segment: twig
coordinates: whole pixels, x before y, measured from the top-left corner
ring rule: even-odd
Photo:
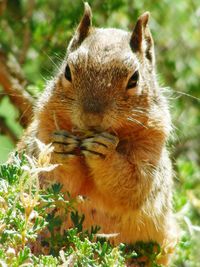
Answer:
[[[17,143],[18,139],[16,135],[10,128],[6,123],[5,120],[6,119],[0,116],[0,133],[3,134],[4,134],[9,137],[14,144]]]
[[[4,56],[1,52],[0,55],[0,83],[2,86],[5,94],[9,97],[11,101],[19,111],[20,113],[20,123],[24,128],[29,123],[32,117],[33,110],[33,103],[34,101],[32,97],[24,88],[24,82],[22,82],[22,77],[17,78],[17,74],[14,76],[12,72],[14,68],[13,66],[12,70],[11,72],[11,67],[7,62],[5,55]]]
[[[8,4],[6,2],[8,1],[6,0],[1,0],[0,3],[0,16],[3,14],[6,8],[6,4]]]
[[[23,43],[21,51],[19,58],[19,63],[22,64],[25,62],[26,57],[29,46],[31,41],[31,37],[30,22],[33,12],[33,11],[35,4],[35,0],[29,0],[28,3],[27,11],[26,15],[23,20],[25,25],[24,29],[23,38]]]

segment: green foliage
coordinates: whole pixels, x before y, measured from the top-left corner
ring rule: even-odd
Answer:
[[[200,260],[199,251],[198,253],[200,230],[199,222],[200,214],[200,200],[199,202],[200,194],[200,167],[194,162],[186,160],[183,156],[177,160],[177,171],[179,174],[178,178],[176,182],[176,194],[174,194],[174,206],[177,213],[177,218],[181,228],[181,237],[179,245],[175,259],[176,266],[182,266],[183,263],[187,264],[191,267],[197,267]]]
[[[31,183],[32,179],[36,179],[34,175],[34,169],[30,169],[34,177],[28,176],[27,170],[32,168],[24,156],[21,162],[16,154],[12,164],[5,164],[0,166],[0,181],[1,185],[0,198],[0,265],[14,267],[23,266],[57,266],[63,263],[73,264],[69,266],[94,266],[105,267],[116,266],[120,267],[125,266],[125,262],[130,261],[137,262],[139,258],[142,265],[145,260],[155,267],[160,267],[156,264],[156,260],[160,253],[160,249],[158,245],[154,243],[147,243],[139,242],[135,244],[127,246],[122,244],[114,248],[106,239],[96,235],[100,229],[98,226],[92,226],[91,229],[83,229],[84,215],[79,215],[74,206],[76,201],[71,199],[69,194],[65,195],[61,192],[62,185],[54,184],[45,190],[39,189],[37,196],[36,194],[37,188]],[[73,226],[61,232],[61,229],[66,220],[69,220],[69,215]],[[21,183],[24,180],[24,176],[31,185],[27,190]],[[38,253],[34,252],[37,247]]]

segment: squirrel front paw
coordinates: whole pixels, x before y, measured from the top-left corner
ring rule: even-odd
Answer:
[[[86,160],[100,158],[100,159],[104,159],[114,152],[119,142],[119,138],[106,132],[102,132],[104,133],[99,133],[82,140],[81,149],[82,154],[85,156]]]
[[[79,150],[80,145],[80,141],[78,137],[71,134],[66,131],[62,130],[61,131],[57,131],[53,133],[52,138],[52,144],[54,148],[52,155],[53,162],[56,163],[65,163],[69,160],[72,159],[80,154],[80,148]]]

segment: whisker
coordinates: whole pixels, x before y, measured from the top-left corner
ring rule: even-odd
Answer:
[[[146,109],[133,109],[131,110],[136,112],[143,113],[144,113],[148,110]]]
[[[115,135],[118,136],[118,134],[115,129],[111,126],[110,128]]]
[[[112,119],[112,124],[116,125],[115,124],[118,126],[116,127],[122,127],[123,125],[121,122],[121,118],[119,117],[113,116]],[[116,135],[117,135],[117,134],[113,127],[111,125],[111,128]]]
[[[130,121],[134,122],[139,125],[143,126],[143,127],[147,129],[149,128],[144,125],[144,124],[137,120],[133,118],[128,117],[127,120]]]
[[[43,55],[44,53],[53,64],[56,68],[58,70],[60,70],[60,66],[56,64],[52,58],[44,51],[43,50]]]
[[[138,114],[132,113],[131,115],[135,117],[137,117],[144,118],[143,114]]]
[[[189,97],[196,100],[200,102],[200,98],[194,96],[180,91],[175,91],[172,93],[177,93],[181,95]]]
[[[27,106],[26,108],[20,116],[18,120],[20,123],[21,121],[25,115],[31,108],[31,106]]]
[[[60,62],[61,63],[62,62],[64,57],[65,57],[65,53],[62,53],[62,55],[60,55],[56,53],[54,53],[54,55]]]
[[[65,98],[59,100],[63,103],[64,102],[69,103],[70,101],[70,103],[76,100],[74,99],[69,97],[65,97]]]
[[[170,99],[176,99],[182,96],[185,96],[191,98],[195,100],[200,101],[200,98],[197,97],[187,93],[180,91],[175,90],[171,90],[171,88],[164,87],[166,88],[162,88],[163,93],[165,94],[169,94],[167,98]],[[174,97],[173,95],[174,95],[176,94],[178,95],[179,93],[179,96]]]

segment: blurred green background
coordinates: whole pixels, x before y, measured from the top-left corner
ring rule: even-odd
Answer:
[[[200,0],[165,0],[161,1],[155,0],[106,0],[89,0],[93,13],[93,25],[101,27],[116,27],[131,31],[137,18],[142,12],[149,10],[151,14],[150,26],[155,42],[158,79],[161,86],[166,87],[166,95],[170,98],[171,112],[173,120],[174,130],[169,144],[175,172],[175,184],[174,205],[181,228],[181,240],[174,261],[174,266],[180,266],[187,267],[200,266],[200,218],[200,84]],[[0,5],[0,53],[4,59],[3,63],[8,65],[11,76],[19,72],[24,89],[35,99],[43,89],[47,80],[51,78],[59,65],[65,53],[67,44],[83,12],[83,2],[79,0],[29,0],[1,0]],[[23,132],[18,109],[12,104],[2,85],[0,83],[0,160],[2,164],[7,158],[9,152],[15,148],[15,140],[21,136]],[[0,69],[0,79],[2,74]],[[1,125],[2,121],[5,127]]]

